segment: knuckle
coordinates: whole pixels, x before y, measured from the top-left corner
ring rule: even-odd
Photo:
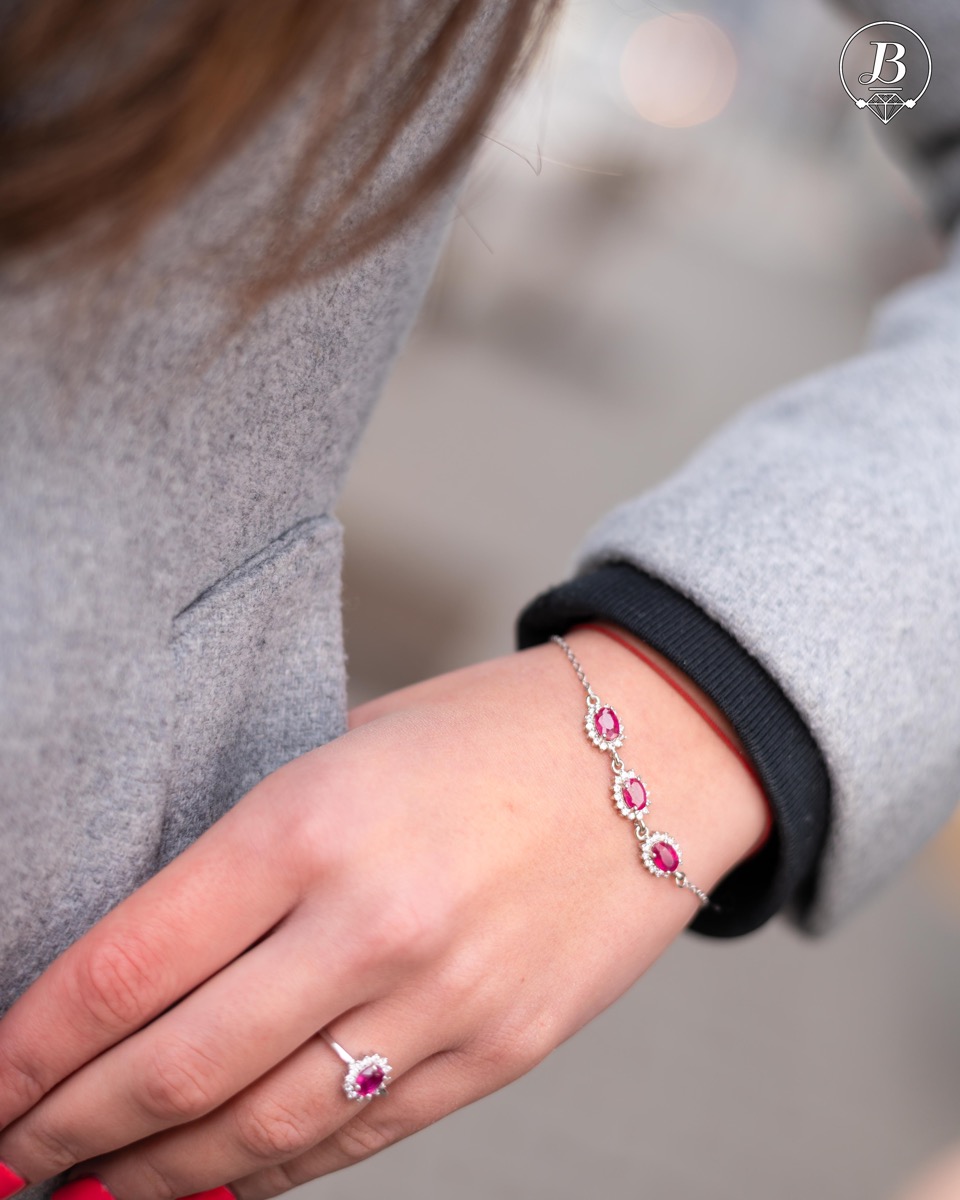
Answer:
[[[365,966],[382,964],[408,966],[425,965],[435,958],[443,944],[446,922],[434,903],[426,895],[394,894],[375,914],[364,922],[363,932],[357,951]]]
[[[0,1049],[0,1079],[4,1092],[13,1100],[20,1111],[32,1108],[43,1096],[52,1084],[43,1068],[39,1054],[29,1053],[14,1042]]]
[[[543,1044],[541,1038],[534,1033],[526,1022],[511,1022],[501,1024],[486,1032],[475,1036],[469,1044],[470,1057],[481,1064],[497,1079],[505,1083],[516,1079],[530,1071],[544,1059],[549,1051],[549,1047]]]
[[[140,1153],[136,1161],[136,1178],[123,1180],[123,1185],[116,1191],[108,1185],[111,1194],[130,1194],[157,1200],[175,1200],[189,1192],[189,1184],[182,1179],[177,1178],[163,1167],[151,1159],[150,1154]]]
[[[487,959],[469,947],[458,949],[457,954],[443,963],[431,975],[431,985],[440,1002],[441,1012],[455,1016],[468,1016],[474,1025],[495,1016],[502,1006],[502,998],[496,985],[500,974],[499,970],[491,968]]]
[[[46,1174],[58,1173],[83,1160],[85,1155],[79,1146],[72,1142],[68,1134],[55,1127],[36,1120],[28,1131],[29,1147],[24,1157],[28,1161],[42,1166]]]
[[[87,955],[78,958],[71,982],[71,989],[81,1011],[89,1014],[97,1025],[110,1032],[123,1031],[143,1024],[151,1017],[154,998],[153,980],[157,977],[157,965],[152,954],[140,940],[128,934],[121,939],[100,941]]]
[[[278,1100],[261,1099],[254,1105],[238,1106],[235,1117],[241,1144],[245,1151],[255,1159],[270,1162],[298,1155],[312,1146],[319,1136],[304,1114],[295,1112]]]
[[[284,802],[289,824],[278,829],[275,843],[271,843],[269,849],[297,881],[302,893],[315,886],[317,877],[346,866],[343,838],[326,806],[316,804],[317,790],[336,792],[339,781],[329,779],[329,773],[319,761],[311,766],[311,786],[307,789],[295,785],[287,787],[284,794]],[[289,836],[292,829],[296,836]]]
[[[179,1038],[169,1037],[153,1042],[145,1068],[140,1074],[138,1098],[141,1107],[151,1118],[166,1122],[178,1123],[196,1119],[215,1107],[219,1101],[218,1082],[221,1078],[221,1070],[215,1060],[195,1045],[191,1045]]]
[[[303,1167],[294,1161],[288,1164],[277,1163],[259,1170],[254,1177],[256,1182],[256,1194],[264,1196],[274,1197],[280,1195],[313,1179],[312,1174],[303,1171]],[[240,1197],[245,1193],[235,1186],[231,1189]]]
[[[391,1144],[394,1140],[387,1129],[369,1120],[365,1115],[361,1114],[349,1120],[331,1135],[331,1139],[340,1155],[349,1163],[356,1163],[376,1154]]]

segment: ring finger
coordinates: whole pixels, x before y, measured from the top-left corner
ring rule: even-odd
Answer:
[[[402,963],[367,963],[357,940],[330,928],[319,930],[316,922],[301,910],[265,941],[254,946],[153,1022],[103,1053],[69,1077],[0,1134],[0,1158],[31,1183],[40,1182],[79,1163],[139,1142],[170,1128],[193,1123],[220,1107],[297,1050],[317,1029],[343,1011],[382,995],[403,968]]]
[[[358,1100],[348,1098],[343,1086],[348,1069],[319,1033],[229,1101],[202,1118],[155,1135],[122,1150],[79,1164],[70,1174],[76,1177],[95,1176],[113,1196],[163,1200],[192,1195],[255,1174],[300,1156],[335,1133],[368,1106],[383,1107],[397,1103],[391,1091],[402,1076],[454,1040],[443,1038],[437,1012],[430,1012],[419,996],[416,1005],[393,998],[367,1003],[332,1022],[330,1032],[357,1061],[375,1052],[389,1061],[389,1082],[385,1093]],[[377,1082],[374,1070],[371,1086]]]
[[[513,1081],[535,1065],[543,1055],[515,1054],[506,1044],[498,1049],[478,1051],[468,1042],[452,1049],[439,1051],[419,1063],[406,1073],[391,1104],[361,1105],[358,1111],[315,1145],[298,1156],[231,1181],[230,1190],[238,1200],[266,1200],[301,1185],[364,1160]]]

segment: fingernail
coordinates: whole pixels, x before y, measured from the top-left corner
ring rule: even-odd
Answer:
[[[180,1198],[180,1200],[237,1200],[236,1196],[228,1186],[220,1186],[212,1189],[198,1192]]]
[[[13,1195],[25,1186],[26,1181],[4,1162],[0,1161],[0,1200],[4,1200]]]
[[[112,1194],[96,1176],[88,1175],[71,1181],[58,1188],[52,1193],[51,1200],[106,1200],[115,1200]]]

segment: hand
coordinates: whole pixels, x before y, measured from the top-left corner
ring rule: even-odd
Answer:
[[[519,1077],[624,992],[696,914],[696,897],[643,870],[630,824],[612,806],[609,759],[583,735],[584,691],[558,646],[547,644],[434,678],[354,710],[348,734],[291,762],[264,779],[207,832],[61,954],[0,1020],[0,1158],[32,1185],[81,1163],[73,1175],[96,1175],[118,1200],[169,1200],[228,1183],[240,1200],[259,1200],[353,1163]],[[579,630],[567,637],[604,702],[616,705],[628,730],[621,756],[651,787],[651,825],[678,838],[692,880],[707,890],[748,853],[766,823],[765,799],[741,762],[667,684],[628,651],[595,631]],[[345,1067],[316,1033],[322,1026],[356,1057],[377,1050],[393,1065],[394,1080],[385,1096],[353,1103],[340,1088]]]

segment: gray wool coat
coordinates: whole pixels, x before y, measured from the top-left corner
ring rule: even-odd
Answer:
[[[222,243],[222,260],[272,198],[306,125],[312,82],[307,80],[246,146],[160,223],[96,302],[103,342],[93,356],[67,311],[78,284],[44,281],[10,263],[0,268],[0,707],[0,1014],[59,952],[199,835],[267,772],[346,731],[346,691],[340,604],[342,529],[334,511],[358,438],[420,304],[453,210],[453,190],[351,267],[275,299],[200,372],[191,358],[222,314],[223,279],[216,270],[192,270],[200,249]],[[570,559],[573,573],[616,558],[632,561],[692,597],[762,663],[796,705],[818,742],[831,775],[834,812],[809,928],[827,929],[906,861],[949,815],[960,789],[960,249],[954,222],[960,203],[960,11],[954,0],[913,0],[908,18],[934,50],[934,78],[920,105],[889,126],[889,137],[911,158],[951,247],[943,267],[900,288],[881,303],[862,354],[759,399],[708,442],[674,478],[602,516]],[[384,170],[402,169],[434,144],[455,111],[484,39],[478,39],[404,138]],[[852,29],[887,12],[881,0],[849,4]]]

